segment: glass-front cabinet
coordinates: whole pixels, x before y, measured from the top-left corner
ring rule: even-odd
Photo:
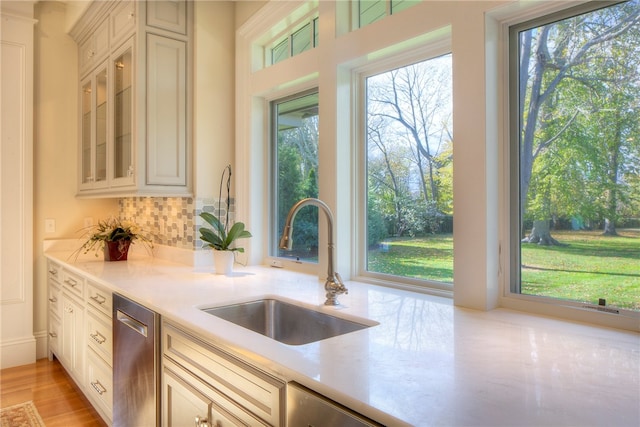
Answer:
[[[134,174],[133,129],[133,75],[132,46],[129,42],[117,54],[112,63],[113,81],[113,103],[114,107],[113,124],[113,139],[112,156],[113,162],[111,172],[112,185],[134,185]]]
[[[82,82],[81,89],[81,106],[82,110],[81,123],[81,166],[80,189],[87,189],[104,188],[107,184],[107,156],[108,134],[107,124],[108,106],[107,68],[105,63],[99,67]]]
[[[78,44],[80,82],[79,157],[78,197],[176,196],[191,195],[192,188],[191,165],[191,108],[192,38],[193,4],[185,0],[172,0],[144,1],[123,0],[119,1],[92,2],[69,33]]]

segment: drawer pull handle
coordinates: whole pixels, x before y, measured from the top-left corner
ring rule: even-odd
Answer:
[[[106,337],[105,337],[97,331],[94,333],[90,334],[90,335],[93,339],[95,341],[99,344],[101,344],[105,342],[106,341]]]
[[[98,304],[102,305],[103,304],[106,302],[106,298],[101,295],[97,294],[94,296],[89,297]]]
[[[57,298],[53,297],[49,298],[49,300],[52,304],[53,303],[57,302]]]
[[[57,338],[57,334],[54,332],[49,332],[49,336],[52,338]]]
[[[92,387],[94,388],[99,395],[103,395],[107,391],[104,387],[100,382],[96,380],[95,382],[91,382]]]
[[[50,275],[56,276],[58,272],[59,271],[55,269],[51,269],[48,271]]]
[[[77,286],[78,282],[74,280],[69,278],[65,280],[65,284],[66,283],[73,287]]]
[[[200,417],[199,415],[195,417],[195,427],[209,427],[208,419]]]

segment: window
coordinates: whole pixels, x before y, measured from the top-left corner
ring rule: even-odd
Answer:
[[[357,18],[357,20],[354,24],[354,28],[360,28],[384,18],[386,16],[394,14],[406,9],[420,2],[422,0],[355,0],[353,4],[354,10],[354,14]]]
[[[304,24],[289,30],[284,38],[281,38],[270,48],[266,50],[270,53],[268,64],[272,65],[311,49],[318,45],[318,18],[314,17],[306,19]]]
[[[367,235],[366,272],[449,283],[453,283],[453,268],[452,117],[452,92],[451,53],[443,56],[365,77],[366,105],[366,170],[367,180],[366,211]]]
[[[277,230],[277,235],[271,237],[271,256],[290,257],[300,261],[318,262],[318,210],[314,207],[303,207],[296,216],[293,229],[293,251],[278,249],[278,240],[283,230],[286,217],[291,207],[298,201],[305,198],[318,196],[318,92],[314,91],[271,102],[272,130],[272,178],[275,195],[272,199],[272,216],[275,221],[270,229]]]
[[[640,197],[640,22],[640,1],[636,0],[597,9],[571,9],[562,13],[510,27],[510,67],[512,182],[516,188],[511,200],[512,269],[511,291],[519,294],[551,298],[556,301],[603,311],[640,310]]]

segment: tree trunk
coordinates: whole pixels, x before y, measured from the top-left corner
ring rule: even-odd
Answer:
[[[608,236],[616,236],[618,235],[615,227],[615,223],[609,219],[605,219],[603,235]]]
[[[537,220],[533,222],[533,227],[529,236],[521,240],[524,243],[536,243],[539,245],[551,246],[552,245],[560,245],[560,243],[551,236],[550,231],[549,224],[549,220]]]

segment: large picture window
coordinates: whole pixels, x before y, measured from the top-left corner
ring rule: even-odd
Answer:
[[[603,311],[640,310],[640,76],[640,1],[634,0],[593,10],[575,9],[553,16],[512,27],[510,31],[510,71],[512,163],[512,184],[516,190],[512,195],[512,265],[511,292],[550,298]]]
[[[271,238],[272,256],[293,258],[298,261],[318,262],[318,210],[313,206],[302,208],[296,216],[293,231],[293,251],[278,249],[278,242],[289,210],[299,200],[310,197],[318,197],[318,93],[314,92],[301,94],[272,102],[271,106],[272,124],[272,188],[275,195],[272,199],[272,215],[275,221],[274,228],[278,233]]]
[[[367,185],[366,215],[367,231],[366,271],[372,273],[449,283],[453,283],[453,203],[452,180],[453,173],[452,154],[452,56],[449,54],[366,77],[366,163]]]

